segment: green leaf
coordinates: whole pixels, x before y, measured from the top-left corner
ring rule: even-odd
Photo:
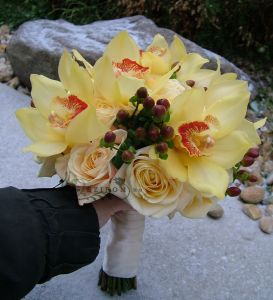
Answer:
[[[167,140],[166,143],[167,143],[169,148],[172,149],[174,148],[174,144],[173,140]]]
[[[134,96],[130,98],[129,101],[130,102],[136,107],[138,102],[138,97],[136,96]]]
[[[170,111],[168,110],[164,117],[163,121],[165,122],[163,123],[166,123],[170,121]]]
[[[103,137],[102,139],[101,137],[100,142],[100,147],[106,147],[106,144]]]
[[[167,160],[168,156],[168,154],[166,153],[162,154],[159,154],[159,158],[163,160]]]
[[[135,154],[136,152],[136,151],[135,147],[131,146],[127,149],[130,151]]]

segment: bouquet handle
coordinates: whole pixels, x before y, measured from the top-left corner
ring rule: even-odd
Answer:
[[[116,213],[111,219],[111,228],[106,246],[104,260],[102,269],[100,273],[99,285],[101,286],[101,289],[106,291],[112,295],[116,292],[120,295],[122,291],[125,291],[133,288],[136,289],[136,278],[139,260],[141,252],[145,222],[145,217],[137,212],[132,210],[130,211],[124,211]]]

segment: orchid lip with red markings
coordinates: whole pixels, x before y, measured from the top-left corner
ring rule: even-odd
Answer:
[[[77,97],[78,96],[72,95],[70,95],[66,98],[56,97],[54,100],[54,106],[55,110],[51,112],[51,113],[48,118],[48,119],[50,123],[53,127],[63,128],[67,127],[71,120],[73,119],[80,113],[88,107],[88,105]]]
[[[178,131],[181,137],[181,141],[183,146],[188,152],[191,157],[198,157],[204,155],[204,150],[205,150],[212,147],[213,146],[215,142],[213,138],[208,134],[201,134],[203,133],[208,130],[209,130],[209,127],[208,123],[200,121],[192,121],[194,122],[190,122],[182,124],[178,129]]]
[[[127,73],[127,74],[140,79],[143,78],[144,73],[146,73],[149,69],[149,67],[144,67],[137,63],[137,62],[127,58],[126,58],[121,61],[123,62],[112,62],[113,67],[114,65],[115,76],[118,77],[123,73]]]
[[[159,56],[164,56],[166,54],[167,50],[166,48],[161,48],[156,46],[152,46],[148,48],[148,51],[153,53]]]

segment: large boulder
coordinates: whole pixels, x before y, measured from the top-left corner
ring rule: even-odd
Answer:
[[[64,48],[70,50],[75,48],[93,64],[102,54],[108,42],[120,31],[127,30],[141,48],[145,48],[151,42],[154,35],[160,32],[170,43],[175,33],[171,30],[156,26],[154,22],[147,18],[139,15],[139,16],[128,17],[119,19],[103,21],[99,21],[86,25],[75,25],[63,20],[39,20],[27,22],[21,25],[12,38],[7,49],[8,56],[15,72],[23,84],[30,86],[29,78],[31,73],[41,74],[53,78],[58,78],[57,71],[58,62]],[[188,52],[197,52],[211,61],[207,67],[212,68],[216,68],[216,58],[220,59],[222,72],[234,72],[238,74],[239,78],[250,81],[249,76],[226,59],[210,51],[205,49],[190,41],[180,36],[186,46]],[[253,91],[255,86],[251,83],[249,88]]]

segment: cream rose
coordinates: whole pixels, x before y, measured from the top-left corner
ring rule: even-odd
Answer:
[[[183,189],[183,184],[177,180],[169,178],[159,164],[157,159],[151,159],[148,155],[150,147],[146,147],[137,151],[134,159],[129,165],[123,164],[116,174],[111,184],[111,192],[117,196],[124,199],[129,202],[130,205],[141,214],[158,218],[169,214],[177,208],[179,197]]]
[[[110,128],[114,122],[116,118],[116,115],[119,109],[113,105],[110,104],[102,101],[98,101],[96,105],[96,112],[99,120],[103,122],[104,124]]]
[[[92,202],[106,195],[109,191],[111,179],[116,175],[116,169],[111,162],[112,158],[116,155],[117,150],[99,147],[99,140],[96,140],[89,144],[83,144],[74,146],[70,153],[56,160],[55,167],[57,174],[68,183],[76,186],[80,205]],[[125,130],[114,130],[115,134],[120,141],[123,142],[127,134]]]

